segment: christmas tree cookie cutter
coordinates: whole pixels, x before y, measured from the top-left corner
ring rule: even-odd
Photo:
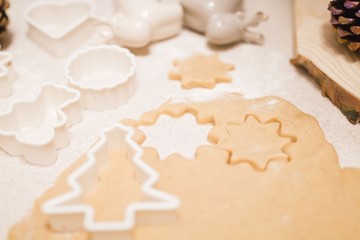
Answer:
[[[57,149],[64,147],[68,144],[69,140],[67,130],[70,126],[79,122],[82,120],[82,108],[80,102],[80,93],[76,90],[70,88],[49,83],[42,87],[34,100],[26,101],[21,101],[15,102],[11,110],[7,113],[0,116],[0,147],[11,155],[22,156],[29,162],[33,164],[46,166],[55,162],[57,158]]]
[[[100,45],[88,47],[74,54],[70,59],[66,67],[66,76],[71,86],[81,92],[81,98],[83,105],[86,109],[99,111],[116,108],[120,105],[125,104],[133,94],[136,86],[135,77],[136,63],[134,55],[129,52],[129,50],[113,45]]]
[[[138,222],[145,223],[174,221],[176,217],[173,212],[179,207],[180,203],[179,199],[171,195],[155,189],[153,185],[158,181],[159,177],[158,173],[141,159],[143,152],[139,145],[132,140],[134,133],[134,129],[117,123],[116,125],[103,131],[100,135],[99,139],[88,152],[86,155],[86,161],[72,173],[67,177],[67,182],[71,189],[70,191],[55,197],[43,203],[42,208],[43,212],[47,215],[50,226],[56,231],[64,231],[85,230],[91,233],[91,239],[96,240],[109,240],[130,239],[131,231]],[[110,160],[110,152],[120,148],[127,148],[128,158],[136,169],[135,172],[135,178],[142,186],[142,190],[145,200],[141,202],[134,202],[128,205],[125,211],[125,215],[124,220],[103,222],[96,222],[94,219],[94,209],[88,205],[82,203],[82,198],[86,193],[90,192],[99,180],[97,174],[99,169]]]
[[[2,98],[10,96],[12,92],[12,90],[11,86],[16,77],[15,72],[12,65],[13,54],[9,52],[4,51],[0,51],[0,98]]]
[[[28,33],[29,37],[41,47],[56,56],[65,56],[84,43],[87,39],[91,39],[95,34],[96,30],[90,19],[90,15],[95,11],[95,6],[91,1],[81,0],[72,0],[56,1],[46,0],[30,4],[25,11],[24,15],[29,26]]]

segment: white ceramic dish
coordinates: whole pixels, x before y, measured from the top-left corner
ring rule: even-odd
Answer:
[[[67,182],[71,189],[70,191],[47,201],[43,204],[42,209],[47,216],[51,227],[57,231],[85,230],[89,232],[92,240],[119,240],[130,239],[130,232],[137,223],[146,224],[174,221],[176,217],[173,212],[179,207],[180,203],[179,199],[169,194],[156,190],[153,186],[159,179],[158,173],[144,162],[141,158],[142,150],[132,139],[134,132],[132,128],[124,126],[120,124],[116,124],[115,126],[105,130],[101,133],[99,139],[86,155],[87,159],[81,166],[68,176]],[[98,222],[94,220],[94,209],[90,206],[83,203],[83,197],[94,189],[99,180],[98,177],[98,171],[106,164],[110,161],[110,153],[120,148],[127,149],[128,159],[135,168],[135,179],[142,185],[141,189],[144,195],[144,201],[130,203],[125,210],[125,216],[123,220],[116,221]]]
[[[98,111],[117,108],[120,104],[125,104],[133,94],[135,89],[135,73],[136,65],[135,56],[126,49],[113,45],[100,45],[98,46],[89,47],[78,52],[71,57],[66,67],[66,76],[71,86],[77,89],[81,92],[81,96],[82,102],[85,108],[91,110],[98,110]]]
[[[55,162],[57,158],[56,150],[60,148],[64,147],[68,144],[69,140],[67,129],[72,125],[81,121],[82,117],[82,109],[80,103],[80,93],[76,90],[65,87],[52,84],[45,84],[41,89],[36,98],[31,101],[23,101],[15,102],[10,112],[0,116],[0,147],[10,154],[24,157],[29,162],[33,164],[46,166]]]
[[[83,44],[86,40],[91,38],[96,32],[96,28],[90,19],[90,15],[94,12],[95,8],[91,1],[81,0],[75,0],[55,1],[47,0],[30,4],[24,14],[25,18],[29,25],[28,36],[41,47],[45,49],[56,56],[65,56]]]
[[[115,13],[115,14],[107,16],[93,16],[91,17],[96,25],[104,25],[109,27],[109,31],[105,29],[96,42],[105,43],[114,40],[122,46],[126,47],[137,48],[143,47],[150,43],[151,39],[151,27],[149,22],[144,19],[136,17],[131,17],[124,14],[120,12]]]
[[[182,27],[183,10],[181,5],[175,2],[171,3],[154,0],[114,0],[117,11],[122,13],[127,16],[132,17],[138,18],[146,20],[149,24],[151,29],[151,35],[150,37],[151,41],[157,41],[172,37],[176,35],[181,31]]]

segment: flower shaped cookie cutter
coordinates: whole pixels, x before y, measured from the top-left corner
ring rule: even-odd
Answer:
[[[10,96],[12,91],[11,89],[11,85],[15,78],[15,74],[14,70],[12,66],[12,62],[13,56],[10,52],[0,51],[0,98],[6,97]]]
[[[94,12],[95,8],[94,4],[90,1],[80,0],[75,0],[55,1],[47,0],[33,3],[25,10],[24,16],[29,25],[28,33],[30,38],[40,46],[56,56],[63,56],[69,53],[79,46],[83,44],[86,39],[90,39],[94,34],[96,32],[89,16]]]
[[[45,84],[38,93],[36,99],[29,101],[23,101],[15,102],[11,110],[7,113],[0,116],[0,147],[12,155],[22,155],[28,162],[38,165],[49,165],[55,162],[57,158],[56,150],[67,145],[69,141],[67,130],[70,126],[81,121],[82,117],[82,110],[80,102],[80,93],[76,90],[64,86],[60,86],[52,84]]]
[[[135,73],[136,65],[135,56],[128,51],[130,50],[113,45],[99,45],[95,46],[89,47],[78,52],[71,57],[66,67],[66,76],[71,86],[77,89],[81,92],[81,96],[82,102],[85,108],[91,110],[103,110],[116,108],[120,105],[126,103],[133,94],[135,89]]]
[[[116,125],[102,132],[99,139],[86,155],[87,159],[81,166],[68,176],[67,182],[71,189],[70,191],[49,200],[42,205],[42,210],[47,215],[51,227],[57,231],[66,231],[79,230],[83,229],[90,232],[92,239],[100,240],[107,239],[130,239],[130,232],[137,222],[146,223],[165,221],[173,221],[175,217],[173,213],[179,206],[179,199],[169,194],[160,191],[153,188],[153,185],[158,181],[159,176],[155,170],[150,167],[140,158],[142,154],[142,150],[139,145],[135,143],[133,139],[134,129],[117,123]],[[142,185],[141,189],[144,195],[144,201],[131,203],[126,207],[124,220],[120,221],[94,222],[94,209],[88,205],[82,203],[82,198],[85,194],[90,192],[99,180],[97,174],[98,170],[110,160],[109,153],[119,148],[125,147],[128,153],[128,157],[135,168],[135,178]]]

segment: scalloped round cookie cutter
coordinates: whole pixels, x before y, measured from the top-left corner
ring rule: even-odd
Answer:
[[[171,222],[177,220],[174,212],[180,205],[180,200],[174,196],[155,189],[153,185],[158,181],[159,177],[158,173],[141,159],[143,152],[139,145],[132,138],[134,134],[134,129],[117,123],[116,125],[103,131],[98,140],[88,152],[86,155],[86,161],[72,173],[67,177],[67,182],[71,189],[70,191],[46,201],[42,206],[42,210],[47,217],[51,227],[56,231],[67,231],[84,230],[89,231],[93,240],[110,240],[131,239],[131,230],[138,224],[147,224],[163,222]],[[129,159],[135,168],[135,179],[142,185],[141,189],[144,195],[144,201],[130,203],[125,210],[124,220],[114,221],[96,222],[94,219],[94,209],[90,206],[82,203],[82,197],[91,192],[99,180],[97,174],[99,170],[104,165],[110,160],[110,152],[120,148],[126,148]]]
[[[33,164],[46,166],[55,162],[57,158],[57,149],[64,147],[69,143],[69,137],[67,133],[67,129],[74,124],[79,123],[82,119],[82,109],[80,101],[80,93],[74,89],[49,83],[42,86],[35,99],[28,101],[21,101],[15,102],[11,110],[7,113],[0,116],[0,147],[11,155],[18,156],[22,156],[29,162]]]
[[[29,37],[41,47],[56,56],[62,56],[66,55],[81,45],[93,36],[95,36],[96,30],[94,25],[89,17],[95,12],[95,6],[92,1],[80,0],[69,0],[59,1],[45,0],[30,4],[24,12],[24,16],[29,26],[28,33]]]
[[[16,76],[15,72],[12,65],[13,54],[9,52],[4,51],[0,51],[0,98],[4,98],[10,96],[12,92],[12,82],[15,80]]]
[[[128,101],[134,93],[136,86],[135,78],[136,62],[135,57],[128,49],[119,47],[114,45],[99,45],[86,48],[78,52],[71,57],[65,69],[67,79],[71,86],[81,92],[81,98],[83,106],[87,109],[100,111],[110,109],[114,109]]]

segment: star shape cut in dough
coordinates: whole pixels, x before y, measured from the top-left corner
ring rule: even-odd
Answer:
[[[274,121],[263,123],[254,116],[250,115],[247,115],[243,124],[227,124],[225,127],[226,133],[222,134],[220,137],[217,145],[230,153],[228,164],[237,164],[243,162],[247,162],[258,171],[265,171],[270,161],[277,160],[290,160],[290,156],[286,151],[286,147],[292,142],[290,137],[282,136],[281,131],[281,122]]]
[[[190,88],[200,87],[207,88],[214,88],[217,83],[226,82],[231,82],[232,80],[231,76],[229,76],[228,71],[232,70],[236,67],[232,64],[225,63],[219,60],[219,54],[215,54],[207,56],[199,54],[196,54],[191,57],[187,59],[183,60],[174,60],[173,65],[177,68],[174,70],[169,72],[168,79],[175,80],[180,80],[182,83],[182,87],[187,89]]]

